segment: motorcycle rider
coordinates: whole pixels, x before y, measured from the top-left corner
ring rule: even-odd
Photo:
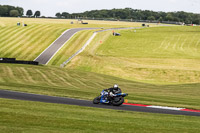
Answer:
[[[113,95],[120,93],[122,93],[121,89],[119,88],[117,84],[113,84],[115,85],[111,88],[105,89],[103,90],[108,92],[108,98],[107,96],[108,100],[112,100],[110,99],[114,96]]]

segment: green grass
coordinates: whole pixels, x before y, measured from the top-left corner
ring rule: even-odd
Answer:
[[[97,132],[101,133],[106,132],[117,133],[115,132],[126,133],[144,133],[148,133],[163,132],[161,133],[177,132],[198,133],[200,130],[199,126],[200,122],[198,117],[184,116],[171,115],[159,114],[143,113],[124,111],[84,107],[67,105],[45,103],[25,101],[18,101],[14,100],[0,99],[1,110],[0,111],[0,127],[1,133],[15,132],[16,133],[33,133],[37,132],[44,133],[67,133],[65,132],[76,133],[85,132],[90,133]]]
[[[199,37],[200,35],[200,31],[199,27],[190,27],[180,26],[176,27],[159,27],[139,29],[134,32],[134,30],[126,30],[116,31],[122,34],[118,37],[112,36],[112,31],[105,32],[103,33],[99,33],[92,43],[87,47],[85,51],[72,60],[65,68],[74,69],[93,72],[103,74],[109,75],[135,81],[158,84],[175,84],[200,83],[200,41]],[[102,44],[98,43],[103,40]]]
[[[65,30],[69,28],[68,25],[60,24],[55,24],[50,22],[48,23],[41,23],[40,25],[41,20],[36,21],[36,19],[16,19],[4,18],[0,18],[6,25],[5,26],[0,28],[0,48],[1,46],[0,53],[0,57],[11,57],[19,59],[28,60],[32,60],[34,59],[45,49]],[[18,21],[23,21],[27,22],[28,26],[29,27],[18,27],[15,25]]]
[[[9,64],[0,64],[0,74],[1,72],[0,81],[0,89],[12,90],[17,91],[48,95],[53,96],[71,97],[75,98],[91,100],[98,95],[104,89],[110,87],[115,83],[119,84],[123,92],[130,94],[127,98],[130,103],[135,103],[166,106],[181,107],[196,109],[200,109],[200,96],[199,83],[190,84],[158,85],[145,83],[141,82],[137,82],[111,76],[108,76],[91,72],[86,72],[78,70],[68,70],[63,68],[46,66],[15,65]]]
[[[200,66],[198,49],[199,39],[199,31],[198,27],[158,27],[154,28],[148,28],[140,29],[135,32],[132,30],[119,30],[122,36],[116,37],[112,36],[112,31],[103,32],[98,34],[90,45],[86,49],[86,50],[75,58],[66,66],[67,70],[57,67],[53,67],[53,65],[59,66],[64,61],[75,51],[76,51],[85,43],[92,33],[92,31],[83,31],[75,35],[50,62],[50,66],[34,66],[16,65],[0,64],[0,89],[4,89],[56,96],[61,96],[78,98],[83,99],[93,99],[103,89],[111,86],[115,83],[119,84],[123,91],[129,93],[128,101],[136,103],[169,106],[173,106],[199,109],[200,105],[198,101],[200,100],[199,95],[200,94],[199,87]],[[29,26],[24,28],[15,26],[19,18],[0,18],[2,20],[0,24],[2,26],[0,30],[5,32],[0,32],[1,48],[0,56],[7,55],[10,57],[20,57],[20,59],[32,59],[44,49],[67,28],[83,27],[87,25],[78,24],[70,25],[70,20],[33,19],[20,19],[20,21],[25,21]],[[89,21],[91,27],[102,26],[119,27],[123,24],[130,27],[134,23],[116,22],[108,22],[100,21],[98,25],[96,21]],[[44,46],[36,40],[42,40],[40,35],[48,30],[53,28],[56,32],[51,34],[46,33],[49,37],[43,40]],[[20,40],[31,43],[25,47],[18,45]],[[191,37],[193,41],[189,41]],[[104,42],[101,45],[100,41]],[[35,41],[38,43],[34,44]]]
[[[27,18],[4,18],[0,17],[0,57],[9,57],[16,58],[22,60],[33,60],[39,55],[54,41],[66,30],[72,28],[91,27],[95,27],[99,28],[102,27],[106,28],[115,27],[132,27],[142,25],[138,23],[116,22],[94,21],[88,21],[90,25],[85,25],[77,23],[77,20],[55,19],[49,19]],[[25,23],[29,25],[26,27],[17,27],[17,22]],[[70,24],[71,21],[75,22],[74,24]]]
[[[176,27],[159,27],[140,29],[135,33],[133,30],[124,30],[120,32],[123,36],[119,37],[110,36],[101,47],[97,50],[98,54],[103,55],[101,56],[124,57],[143,58],[165,58],[180,59],[178,58],[185,59],[196,59],[200,58],[200,53],[199,55],[200,47],[200,41],[199,34],[200,36],[200,31],[199,27],[191,27],[180,26]]]
[[[112,31],[103,32],[98,34],[84,52],[75,57],[65,68],[57,67],[82,46],[92,34],[92,31],[83,31],[76,34],[55,56],[50,62],[48,66],[14,65],[15,64],[0,64],[0,89],[4,89],[9,90],[54,96],[70,97],[81,99],[91,100],[99,94],[101,90],[110,87],[116,83],[121,87],[122,91],[129,94],[127,98],[130,103],[134,103],[176,107],[182,107],[194,109],[200,109],[200,92],[199,88],[200,84],[199,37],[200,32],[199,27],[159,27],[139,29],[136,33],[132,30],[118,30],[123,36],[116,37],[112,36]],[[139,113],[123,111],[117,111],[83,107],[64,105],[10,100],[0,99],[0,126],[1,132],[98,132],[181,132],[199,132],[199,118],[187,116],[178,116],[158,114]],[[76,20],[38,19],[6,18],[0,18],[0,57],[13,57],[18,59],[33,60],[57,38],[64,31],[69,28],[86,27],[103,27],[107,28],[114,27],[126,27],[139,26],[142,24],[121,22],[93,21],[88,21],[90,25],[83,25],[76,23],[72,25],[69,23]],[[16,27],[18,21],[27,23],[29,27]],[[121,126],[118,128],[112,128],[116,124]]]

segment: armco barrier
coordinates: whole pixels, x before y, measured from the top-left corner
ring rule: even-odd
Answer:
[[[0,58],[0,61],[15,61],[17,59],[13,58]]]
[[[39,63],[35,61],[29,61],[17,60],[14,58],[0,58],[0,63],[6,63],[19,64],[26,64],[35,65],[39,65]]]

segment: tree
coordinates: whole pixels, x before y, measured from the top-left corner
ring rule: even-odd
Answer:
[[[58,18],[61,18],[61,13],[56,13],[56,15],[54,15]]]
[[[40,17],[41,14],[40,11],[36,11],[34,15],[34,17]]]
[[[4,6],[1,6],[0,4],[0,16],[6,16],[7,11],[8,13],[8,8]]]
[[[18,10],[19,14],[19,16],[23,16],[24,12],[24,9],[20,7],[17,7],[16,10]]]
[[[173,17],[169,12],[166,17],[167,21],[172,21],[173,19]]]
[[[154,16],[150,16],[146,19],[151,21],[155,20],[155,17]]]
[[[178,17],[174,17],[173,21],[180,22],[180,19]]]
[[[28,10],[26,14],[29,18],[30,17],[33,15],[32,10]]]
[[[20,15],[19,11],[17,10],[11,10],[9,14],[10,14],[10,17],[16,17]]]
[[[164,21],[163,20],[163,18],[161,17],[157,20],[160,22]]]
[[[65,18],[68,18],[70,14],[66,12],[63,12],[61,16]]]

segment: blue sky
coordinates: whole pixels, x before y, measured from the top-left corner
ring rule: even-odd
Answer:
[[[104,9],[123,8],[128,7],[136,9],[148,10],[159,11],[163,11],[167,12],[172,11],[183,11],[196,13],[200,13],[200,0],[0,0],[0,5],[10,5],[23,7],[25,9],[25,13],[28,9],[30,9],[34,12],[37,10],[41,11],[41,14],[45,16],[54,16],[58,12],[67,12],[72,13],[98,9]]]

